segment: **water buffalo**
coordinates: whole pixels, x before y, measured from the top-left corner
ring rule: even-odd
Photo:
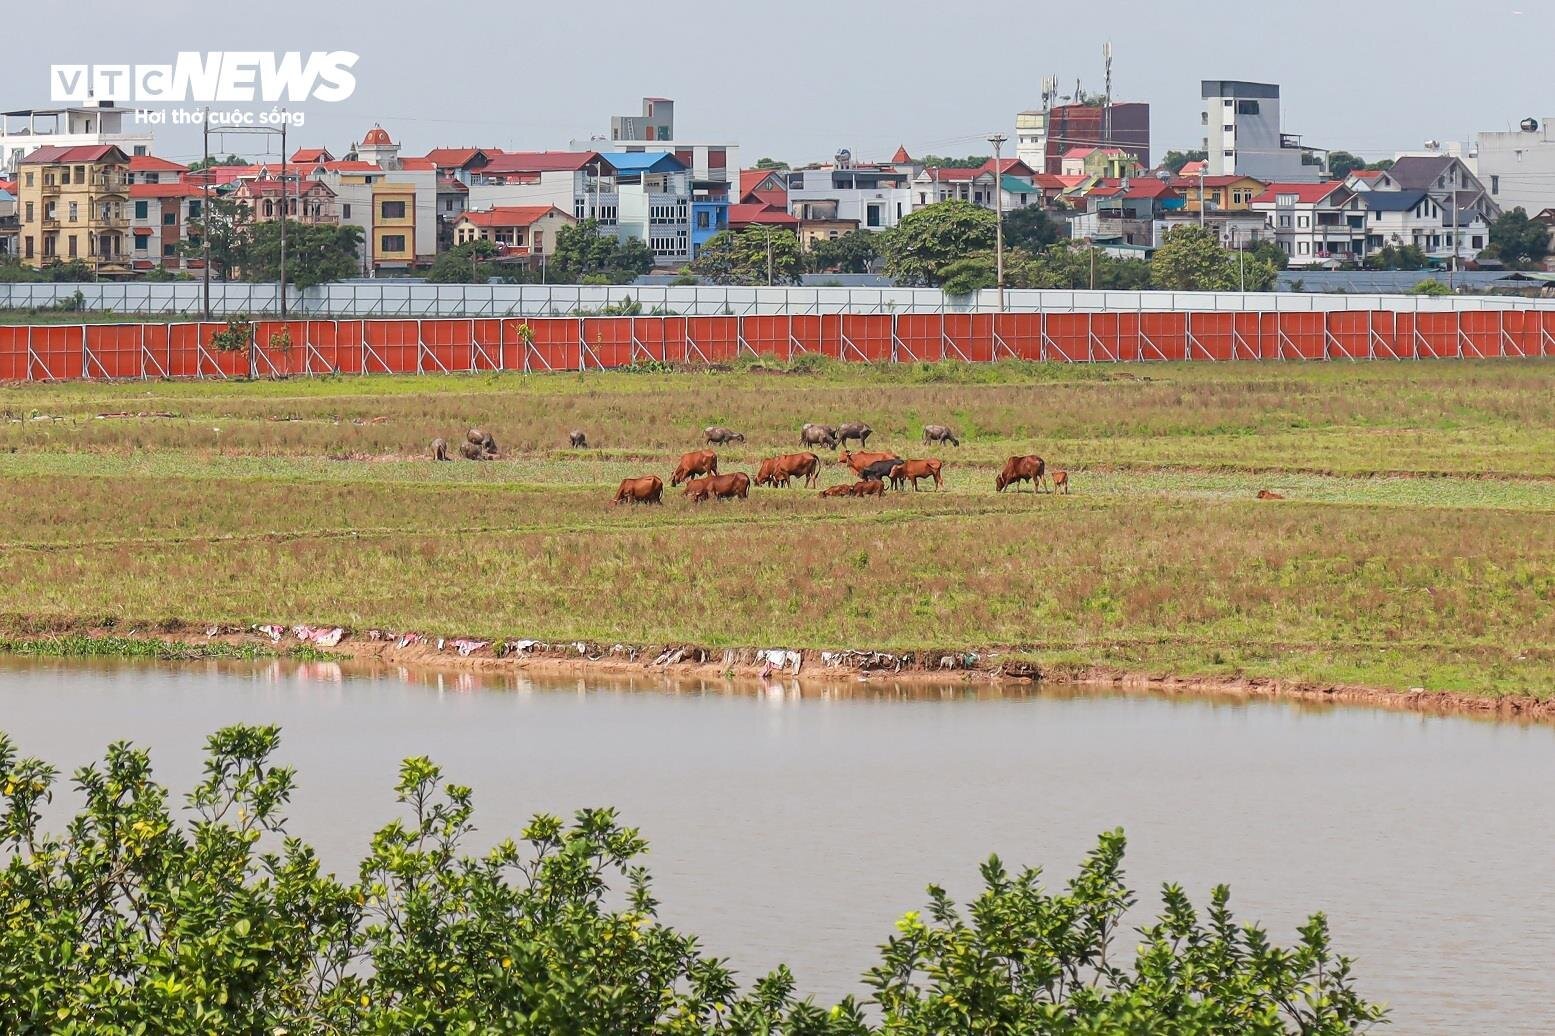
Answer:
[[[746,438],[743,434],[722,426],[710,426],[702,430],[707,444],[726,444],[732,442],[744,443]]]
[[[459,445],[459,453],[465,460],[480,461],[491,459],[491,455],[487,454],[478,444],[467,441]]]
[[[862,497],[869,496],[882,496],[885,491],[885,483],[879,479],[865,479],[855,483],[851,488],[850,495]]]
[[[576,448],[587,448],[587,442],[585,432],[581,430],[572,430],[568,436],[570,446]]]
[[[448,447],[445,439],[440,437],[432,440],[431,447],[432,460],[436,461],[449,461]]]
[[[852,484],[833,485],[820,492],[820,497],[836,497],[853,495],[854,485]]]
[[[890,477],[892,470],[901,462],[894,458],[887,458],[868,465],[856,472],[862,480],[884,480]]]
[[[717,454],[709,449],[685,453],[681,458],[672,476],[671,485],[677,486],[694,476],[710,474],[717,474]]]
[[[491,434],[478,429],[469,429],[465,439],[479,448],[490,457],[495,457],[499,451],[494,438]]]
[[[1051,473],[1051,478],[1053,489],[1055,493],[1061,489],[1065,495],[1069,495],[1069,487],[1070,485],[1068,473],[1064,470],[1056,470]]]
[[[872,433],[871,427],[863,422],[851,422],[841,425],[838,429],[839,443],[845,446],[849,439],[857,440],[861,448],[866,444],[868,438]]]
[[[663,482],[656,476],[651,475],[623,480],[614,499],[614,504],[618,505],[624,502],[632,504],[662,504]]]
[[[922,437],[922,443],[927,444],[935,442],[952,444],[959,447],[959,440],[949,426],[934,424],[924,426]]]
[[[923,478],[932,478],[938,490],[943,488],[942,475],[942,462],[937,459],[911,459],[897,463],[890,471],[890,476],[894,485],[900,485],[911,479],[914,492],[918,490],[918,481]]]
[[[843,449],[839,455],[837,463],[848,466],[857,474],[862,475],[864,469],[870,465],[879,461],[886,460],[896,461],[901,459],[898,455],[892,452],[868,452],[850,451]]]
[[[800,446],[824,446],[830,448],[836,448],[839,443],[838,430],[832,426],[808,423],[802,427]]]
[[[1001,492],[1007,487],[1026,480],[1034,481],[1033,492],[1037,491],[1043,483],[1046,467],[1043,459],[1035,455],[1009,457],[1001,472],[996,478],[996,491]]]

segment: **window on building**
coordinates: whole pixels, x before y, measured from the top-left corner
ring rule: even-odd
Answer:
[[[866,211],[866,225],[870,227],[880,227],[882,223],[881,205],[877,204],[868,204]]]
[[[188,207],[188,213],[191,218],[198,218],[202,213],[201,202],[199,199],[189,200]]]
[[[1482,236],[1474,236],[1472,239],[1472,247],[1477,250],[1484,248],[1484,240]]]
[[[164,226],[176,225],[176,213],[173,211],[164,211],[162,218],[162,222]]]
[[[134,215],[137,220],[144,220],[148,218],[148,202],[144,200],[135,201]]]
[[[68,218],[69,222],[74,223],[78,221],[78,203],[73,201],[68,203]]]
[[[381,217],[385,219],[401,219],[405,217],[406,205],[405,201],[386,201],[381,203]]]
[[[402,235],[386,235],[381,238],[381,250],[385,252],[401,252],[405,251],[405,237]]]
[[[1491,183],[1491,192],[1494,196],[1499,194],[1499,175],[1493,175],[1490,177]]]
[[[1304,228],[1310,226],[1310,218],[1305,215],[1298,216],[1298,227]]]
[[[25,206],[25,222],[30,223],[34,221],[34,203],[29,201]]]
[[[34,186],[34,174],[30,171],[25,174],[25,185],[29,187]]]
[[[1309,243],[1303,240],[1299,245],[1300,254],[1309,254]]]
[[[1223,132],[1227,134],[1234,134],[1235,130],[1235,126],[1232,124],[1225,124],[1223,127]]]
[[[342,219],[347,220],[351,219],[351,205],[348,203],[342,203]]]
[[[81,184],[86,182],[86,167],[82,165],[78,165],[74,167],[75,182]]]
[[[1288,215],[1283,215],[1279,217],[1279,227],[1284,228],[1289,228],[1291,225],[1291,217]]]
[[[188,243],[191,248],[199,248],[201,245],[201,239],[199,235],[190,235],[188,238]]]
[[[697,215],[697,224],[699,229],[709,229],[711,225],[711,214],[706,211],[699,211]]]
[[[173,257],[176,253],[176,245],[169,243],[164,243],[162,250],[162,254],[164,258]]]
[[[146,251],[149,247],[150,237],[149,233],[147,234],[138,233],[134,235],[134,248],[138,251]]]
[[[29,235],[24,238],[24,254],[26,258],[30,259],[34,257],[34,241],[33,237]]]
[[[537,230],[533,232],[531,239],[532,248],[535,254],[543,254],[544,250],[544,232]]]
[[[139,157],[144,157],[148,153],[146,145],[135,145],[133,148],[133,155]]]
[[[68,256],[73,258],[78,256],[78,241],[75,235],[68,236]]]
[[[1237,102],[1236,109],[1238,115],[1250,115],[1255,116],[1260,114],[1260,105],[1258,100],[1242,99]]]
[[[1234,150],[1227,149],[1223,151],[1223,157],[1227,159],[1234,159]]]

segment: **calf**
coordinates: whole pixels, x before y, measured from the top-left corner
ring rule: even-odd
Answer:
[[[818,494],[822,497],[836,497],[853,495],[855,486],[852,484],[843,484],[829,487]]]
[[[1069,477],[1067,471],[1063,470],[1055,470],[1051,475],[1053,490],[1056,494],[1061,489],[1065,495],[1069,495]]]
[[[671,479],[671,486],[678,486],[694,476],[710,474],[717,474],[717,454],[710,450],[688,452],[682,456]]]
[[[885,483],[879,479],[863,479],[850,487],[851,491],[850,495],[862,497],[869,496],[882,496],[885,491]]]
[[[587,442],[585,433],[581,430],[572,430],[568,436],[570,446],[574,448],[587,448]]]
[[[447,444],[445,439],[439,437],[432,440],[431,447],[432,459],[435,461],[449,461],[449,457]]]

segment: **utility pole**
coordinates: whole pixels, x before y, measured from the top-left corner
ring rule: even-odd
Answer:
[[[210,151],[209,106],[204,109],[202,124],[204,143],[204,154],[202,210],[202,229],[201,238],[203,261],[203,316],[208,322],[211,318],[210,277],[210,252],[211,204],[210,191],[211,181],[213,176]]]
[[[1200,163],[1199,172],[1199,187],[1198,191],[1199,211],[1199,221],[1201,229],[1205,227],[1206,221],[1205,180],[1205,163]]]
[[[1003,239],[1002,227],[1003,217],[1002,190],[1002,172],[1001,149],[1007,138],[1001,134],[995,134],[987,138],[994,148],[994,193],[996,217],[996,270],[997,306],[999,312],[1005,311]]]
[[[772,227],[768,225],[765,229],[765,236],[767,267],[767,286],[772,287],[774,283],[774,257],[772,241]]]
[[[1451,196],[1451,237],[1452,255],[1450,263],[1448,285],[1450,289],[1455,290],[1455,278],[1458,262],[1458,224],[1457,201],[1457,186],[1455,182]]]
[[[286,316],[287,300],[286,263],[287,245],[287,231],[289,199],[287,142],[285,112],[283,108],[281,128],[281,220],[279,244],[280,258],[280,315],[283,320]]]

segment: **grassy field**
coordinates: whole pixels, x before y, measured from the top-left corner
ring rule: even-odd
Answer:
[[[1013,648],[1046,664],[1100,665],[1153,674],[1277,677],[1488,694],[1555,695],[1555,365],[1535,361],[1069,367],[1013,364],[626,374],[342,378],[284,382],[26,385],[0,388],[0,612],[33,620],[335,623],[497,636],[776,647]],[[876,428],[869,446],[946,460],[947,493],[894,494],[883,500],[819,500],[814,492],[757,490],[746,503],[695,506],[670,493],[663,508],[613,509],[608,502],[620,477],[668,472],[709,423],[742,429],[749,443],[720,450],[722,468],[752,471],[761,455],[797,450],[801,423],[859,419]],[[1029,451],[1072,473],[1072,497],[993,492],[993,476],[1006,456]],[[495,464],[429,462],[426,443],[477,425],[495,433],[506,454]],[[951,423],[965,438],[961,448],[916,445],[924,422]],[[592,449],[565,448],[571,427],[587,429]],[[1261,487],[1284,493],[1286,501],[1254,500]],[[828,463],[825,483],[843,482],[843,469]]]

